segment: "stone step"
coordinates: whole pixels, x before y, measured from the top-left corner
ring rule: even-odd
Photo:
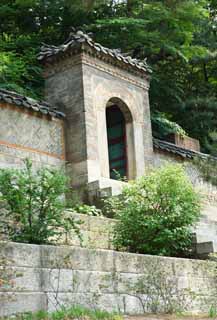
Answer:
[[[194,229],[196,241],[198,243],[202,243],[211,242],[213,241],[217,243],[217,222],[208,218],[209,217],[202,216],[199,222],[195,228]]]
[[[112,180],[107,178],[100,178],[99,180],[90,182],[88,183],[87,188],[88,188],[89,202],[93,204],[100,202],[100,200],[108,197],[120,195],[123,189],[127,184],[128,183],[116,180]]]
[[[212,241],[208,241],[210,242],[206,242],[198,243],[196,245],[196,251],[197,255],[202,256],[207,256],[211,253],[216,253],[217,251],[217,243]]]

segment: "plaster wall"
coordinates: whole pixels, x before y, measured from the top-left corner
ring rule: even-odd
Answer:
[[[64,148],[64,125],[62,120],[41,115],[9,104],[0,104],[0,168],[10,167],[17,168],[23,165],[23,159],[28,158],[32,160],[34,165],[38,167],[45,165],[56,166],[58,167],[64,164],[65,155]]]

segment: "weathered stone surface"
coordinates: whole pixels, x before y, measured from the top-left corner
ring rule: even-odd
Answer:
[[[189,312],[208,312],[209,308],[216,300],[217,292],[216,269],[216,263],[203,261],[131,254],[104,250],[92,250],[83,248],[62,246],[57,247],[51,246],[35,246],[9,243],[7,257],[14,258],[6,270],[10,272],[13,268],[12,277],[15,281],[12,287],[0,287],[0,316],[25,311],[33,311],[38,309],[54,310],[62,305],[69,306],[77,304],[92,308],[99,308],[111,311],[116,311],[133,314],[140,314],[144,312],[153,312],[156,308],[163,313],[168,307],[179,308]],[[0,254],[4,255],[5,249],[0,246]],[[33,258],[35,251],[37,257]]]
[[[16,243],[0,243],[0,256],[1,258],[5,258],[7,261],[7,265],[12,266],[16,265],[18,267],[41,267],[41,247],[36,245],[32,245]]]
[[[103,217],[90,216],[86,214],[78,214],[72,211],[71,213],[68,209],[67,214],[71,214],[74,218],[76,222],[77,220],[79,223],[78,227],[81,233],[78,235],[72,230],[69,234],[61,236],[63,237],[57,240],[58,244],[75,246],[87,248],[98,249],[112,249],[113,247],[112,241],[113,235],[113,229],[116,223],[116,220]]]
[[[0,316],[11,315],[17,313],[32,311],[32,312],[40,310],[46,310],[47,308],[47,298],[45,294],[41,292],[35,292],[29,293],[31,292],[25,293],[27,292],[11,294],[10,292],[7,296],[4,293],[3,295],[0,291]]]

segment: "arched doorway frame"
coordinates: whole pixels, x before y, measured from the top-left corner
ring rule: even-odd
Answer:
[[[126,178],[130,180],[134,179],[135,177],[135,156],[134,139],[133,122],[133,118],[131,113],[128,107],[124,101],[119,98],[115,97],[109,99],[109,100],[106,104],[105,112],[111,107],[116,106],[121,112],[124,118],[125,122],[125,139],[124,144],[125,142],[126,162]],[[109,177],[110,175],[110,163],[109,165]],[[109,162],[109,154],[108,156],[108,164]],[[106,134],[107,132],[107,126],[106,128]],[[107,146],[108,150],[109,146]],[[107,139],[108,141],[108,136]]]
[[[106,88],[104,83],[100,83],[95,88],[92,102],[90,103],[95,107],[91,109],[92,115],[92,119],[94,119],[96,126],[96,131],[95,136],[97,140],[98,155],[97,159],[99,166],[99,172],[96,166],[94,168],[95,176],[110,179],[107,135],[106,124],[106,107],[107,107],[114,103],[118,104],[123,113],[124,113],[127,120],[127,125],[126,132],[127,138],[128,172],[128,179],[132,180],[144,174],[145,163],[144,160],[144,155],[145,149],[143,149],[144,143],[144,111],[142,107],[143,101],[140,101],[133,91],[128,90],[127,86],[124,90],[118,83],[115,87],[112,82],[110,88],[109,84]]]

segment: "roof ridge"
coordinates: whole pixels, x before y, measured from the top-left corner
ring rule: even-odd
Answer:
[[[163,151],[171,152],[180,156],[187,158],[192,158],[197,155],[202,158],[205,158],[210,157],[214,159],[216,159],[216,158],[204,153],[188,149],[177,145],[171,142],[170,142],[156,138],[153,137],[153,145],[158,149],[165,150]]]
[[[40,101],[13,91],[11,91],[4,89],[0,88],[0,102],[2,101],[11,104],[15,105],[19,107],[23,107],[28,109],[32,109],[34,111],[42,113],[48,115],[60,118],[65,117],[65,114],[59,111],[55,108],[45,101],[40,100]]]
[[[38,55],[38,61],[51,60],[55,56],[62,54],[71,48],[72,48],[83,43],[85,43],[98,52],[109,56],[124,63],[132,66],[143,72],[151,73],[151,70],[147,63],[147,59],[141,60],[134,58],[126,53],[122,53],[120,49],[112,49],[105,47],[99,43],[95,42],[91,36],[91,33],[86,33],[80,30],[76,32],[71,32],[68,38],[62,45],[56,46],[44,44],[43,45],[39,54]]]

